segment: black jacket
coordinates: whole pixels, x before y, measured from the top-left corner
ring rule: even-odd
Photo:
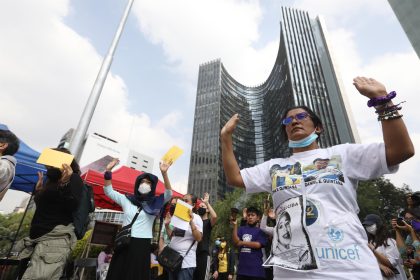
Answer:
[[[230,248],[228,248],[227,251],[227,255],[228,265],[227,270],[228,274],[234,275],[235,258],[235,254],[234,251]],[[220,248],[219,247],[217,251],[216,249],[213,253],[212,261],[211,266],[211,274],[212,274],[216,271],[218,271],[219,263],[219,259],[218,257]]]

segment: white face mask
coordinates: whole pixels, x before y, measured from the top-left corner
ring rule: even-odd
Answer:
[[[140,193],[141,194],[146,194],[150,192],[151,190],[151,185],[147,183],[141,183],[138,188],[138,190]]]
[[[373,225],[367,226],[365,227],[366,231],[371,234],[374,235],[375,235],[377,231],[377,227],[376,224],[371,224]]]

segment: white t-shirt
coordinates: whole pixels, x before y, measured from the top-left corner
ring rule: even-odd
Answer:
[[[16,160],[13,156],[9,156],[7,155],[5,156],[1,156],[0,159],[0,202],[5,194],[12,183],[15,173]]]
[[[194,244],[190,250],[187,255],[185,255],[187,251],[191,245],[194,240],[192,233],[191,226],[188,226],[188,228],[186,231],[175,228],[173,230],[171,241],[169,245],[170,247],[180,253],[184,257],[182,265],[182,268],[196,267],[196,256],[197,240]],[[193,213],[193,221],[198,231],[203,232],[203,221],[199,215]]]
[[[390,246],[381,246],[377,248],[376,249],[377,252],[385,256],[390,262],[392,266],[398,270],[399,274],[395,274],[395,276],[391,277],[384,277],[383,275],[383,280],[407,280],[407,278],[405,272],[403,268],[403,262],[398,248],[395,240],[391,238],[388,238],[387,243]]]
[[[325,149],[317,149],[294,154],[289,158],[279,158],[270,160],[254,167],[241,170],[241,174],[248,193],[267,192],[272,193],[274,206],[276,210],[277,222],[273,237],[272,254],[265,264],[274,266],[275,279],[382,279],[376,259],[367,245],[367,235],[357,216],[359,211],[356,192],[358,180],[367,180],[377,178],[386,173],[396,172],[398,166],[388,169],[386,161],[384,143],[372,144],[344,144]],[[321,159],[329,163],[320,170],[317,170],[315,163],[316,159]]]

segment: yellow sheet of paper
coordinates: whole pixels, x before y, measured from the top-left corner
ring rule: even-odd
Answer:
[[[62,168],[62,164],[66,164],[70,165],[74,157],[73,155],[58,151],[50,149],[51,148],[45,148],[40,155],[37,161],[37,163],[59,168]]]
[[[163,156],[162,161],[168,163],[172,161],[172,164],[176,160],[183,154],[183,150],[180,148],[176,146],[172,146],[167,153]]]
[[[188,222],[191,220],[189,213],[189,209],[192,209],[192,206],[188,204],[181,200],[178,200],[175,208],[174,215],[179,218]]]

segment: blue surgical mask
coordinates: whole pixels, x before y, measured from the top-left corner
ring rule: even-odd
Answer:
[[[289,140],[289,147],[292,148],[301,148],[306,147],[312,144],[318,137],[317,133],[316,135],[316,130],[314,130],[314,132],[308,136],[300,140],[295,140],[297,141],[291,140]]]
[[[220,246],[221,242],[220,240],[216,240],[215,243],[216,246]]]

